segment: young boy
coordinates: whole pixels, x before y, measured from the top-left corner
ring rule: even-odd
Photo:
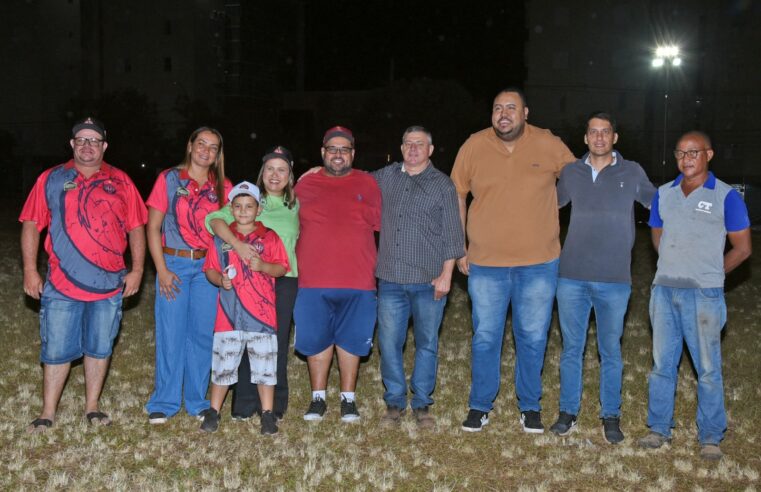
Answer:
[[[276,379],[277,351],[275,297],[275,278],[285,275],[289,268],[286,250],[277,234],[256,221],[259,205],[259,188],[245,181],[236,185],[228,195],[235,220],[230,229],[241,239],[253,245],[258,253],[249,263],[243,262],[231,246],[217,237],[211,242],[203,269],[209,281],[220,287],[214,332],[211,385],[211,407],[204,417],[201,429],[206,432],[214,432],[218,429],[221,409],[229,386],[237,382],[239,365],[245,348],[248,354],[251,370],[251,383],[257,385],[262,406],[261,434],[275,434],[278,430],[272,411]]]

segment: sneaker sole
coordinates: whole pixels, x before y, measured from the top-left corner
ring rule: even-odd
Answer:
[[[565,437],[569,435],[574,432],[577,428],[575,423],[574,422],[569,429],[563,432],[559,432],[550,428],[550,432],[560,437]],[[525,426],[524,429],[525,431]]]
[[[162,418],[157,418],[149,419],[148,421],[150,425],[159,425],[164,424],[168,422],[168,418],[164,417]]]
[[[347,415],[341,417],[341,421],[344,422],[350,423],[352,422],[356,422],[360,420],[360,416],[358,415]]]
[[[522,428],[525,433],[534,434],[542,434],[545,432],[544,429],[536,428],[530,428],[526,426],[525,426],[522,421],[521,424]]]
[[[317,414],[305,414],[302,418],[306,421],[319,421],[323,420],[324,416]]]
[[[472,427],[468,427],[464,425],[460,426],[462,430],[468,432],[480,432],[483,428],[485,426],[489,424],[489,422],[488,418],[481,422],[481,426],[476,428]]]

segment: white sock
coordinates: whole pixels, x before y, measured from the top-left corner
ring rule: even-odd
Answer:
[[[319,398],[323,400],[323,402],[326,398],[326,390],[319,390],[315,391],[312,391],[312,400]]]
[[[353,402],[355,399],[355,392],[341,392],[340,394],[342,399],[344,399],[348,402]]]

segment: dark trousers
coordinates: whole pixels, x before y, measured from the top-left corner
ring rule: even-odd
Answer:
[[[276,281],[276,312],[278,325],[277,336],[278,345],[277,366],[277,383],[275,387],[273,413],[278,414],[285,414],[288,404],[288,391],[287,368],[290,336],[293,311],[298,285],[298,279],[293,277],[278,277]],[[231,411],[232,415],[240,417],[249,417],[256,413],[261,413],[261,405],[256,384],[250,383],[250,368],[248,357],[243,356],[238,371],[238,383],[232,387],[233,393]]]

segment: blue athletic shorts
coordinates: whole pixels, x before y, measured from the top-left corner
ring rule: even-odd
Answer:
[[[294,313],[295,327],[295,349],[303,355],[310,356],[318,354],[333,344],[354,355],[365,356],[370,352],[376,319],[377,307],[376,292],[367,290],[320,288],[299,288],[295,303]]]
[[[97,301],[62,300],[43,296],[41,300],[40,319],[41,352],[40,361],[45,364],[65,364],[86,355],[93,358],[102,359],[109,357],[112,352],[113,342],[118,333],[122,314],[122,294],[119,293],[113,297]]]

